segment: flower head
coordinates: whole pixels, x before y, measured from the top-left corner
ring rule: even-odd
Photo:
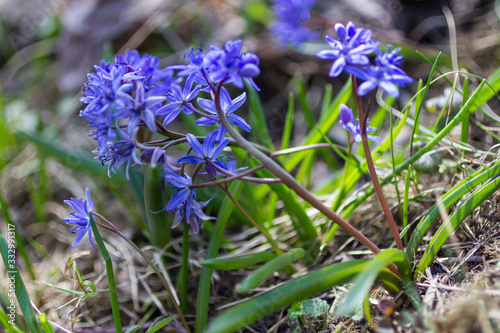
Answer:
[[[244,119],[233,113],[242,106],[246,99],[246,92],[237,97],[233,100],[230,96],[228,91],[222,87],[220,95],[220,106],[222,111],[226,116],[231,124],[241,127],[244,131],[250,132],[251,128]],[[215,104],[212,100],[202,98],[198,98],[198,104],[211,115],[211,118],[203,117],[195,121],[195,125],[206,126],[212,126],[220,122]],[[225,127],[220,123],[217,132],[217,142],[223,140],[227,132]],[[213,120],[215,119],[219,120],[219,121]]]
[[[94,210],[95,204],[91,199],[90,192],[88,188],[86,190],[86,200],[81,200],[74,198],[69,199],[71,200],[66,200],[63,202],[67,204],[75,211],[68,216],[63,219],[68,224],[72,224],[76,225],[69,230],[73,233],[78,233],[75,241],[72,246],[76,246],[80,242],[84,235],[88,232],[88,234],[91,245],[95,248],[95,246],[92,240],[92,232],[90,219],[89,214]]]
[[[341,103],[340,110],[340,125],[345,129],[349,130],[353,135],[355,142],[362,142],[361,134],[361,130],[360,126],[359,121],[354,119],[352,110],[345,105]],[[367,137],[369,141],[370,140],[379,142],[383,140],[380,137],[368,135]],[[368,134],[376,130],[376,128],[367,126],[366,129],[366,133]]]
[[[205,165],[205,169],[211,178],[215,178],[217,174],[216,170],[211,164],[216,162],[220,154],[229,142],[229,139],[225,139],[219,142],[216,148],[215,145],[217,132],[213,131],[206,136],[204,140],[203,145],[197,140],[195,136],[190,133],[186,134],[186,138],[192,149],[195,154],[184,156],[178,159],[176,163],[203,164]]]
[[[166,105],[161,108],[157,111],[157,116],[165,116],[163,123],[164,126],[168,125],[171,122],[183,111],[187,114],[192,113],[193,106],[190,101],[195,98],[198,94],[201,87],[197,84],[193,89],[192,85],[196,75],[192,74],[187,78],[183,89],[177,84],[172,85],[171,90],[167,93],[167,97],[170,102]]]
[[[199,230],[200,220],[204,221],[214,218],[205,215],[202,209],[211,201],[202,202],[198,202],[194,200],[196,198],[196,194],[195,190],[190,188],[192,184],[192,180],[190,176],[185,173],[183,177],[170,172],[169,171],[165,177],[166,181],[173,185],[172,188],[178,190],[171,198],[165,209],[175,214],[174,222],[172,228],[177,227],[184,218],[188,222],[192,229],[194,234],[198,234]]]
[[[364,66],[369,64],[369,60],[368,55],[374,52],[378,48],[378,44],[371,39],[371,31],[356,27],[351,21],[345,26],[339,23],[334,26],[337,33],[338,39],[334,39],[329,36],[326,36],[326,41],[332,49],[319,51],[317,54],[318,58],[334,60],[329,72],[330,77],[338,77],[348,65]]]
[[[260,90],[252,79],[260,74],[259,64],[260,60],[254,53],[242,51],[242,40],[235,41],[229,41],[221,48],[212,45],[209,52],[203,54],[201,48],[196,52],[192,48],[186,57],[191,63],[188,65],[179,65],[171,66],[170,69],[179,70],[178,76],[187,76],[194,75],[196,83],[206,86],[210,86],[213,90],[217,84],[227,84],[231,83],[238,88],[242,89],[244,85],[243,80],[245,77],[256,90]]]

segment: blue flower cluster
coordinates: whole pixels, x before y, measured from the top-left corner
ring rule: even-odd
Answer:
[[[371,37],[371,31],[361,28],[357,28],[352,22],[348,22],[346,26],[339,23],[334,26],[337,34],[338,39],[334,39],[326,35],[326,40],[331,49],[319,51],[317,54],[318,58],[334,60],[329,72],[329,76],[336,77],[340,75],[344,70],[348,73],[364,81],[358,87],[357,93],[362,96],[378,88],[381,89],[391,96],[395,97],[399,97],[399,90],[398,86],[402,87],[413,82],[413,79],[407,75],[400,67],[403,57],[398,55],[400,49],[393,49],[389,45],[383,53],[378,42],[373,41]],[[373,63],[370,63],[370,55],[375,54]]]
[[[177,164],[203,164],[210,179],[237,173],[235,161],[228,159],[217,159],[230,140],[225,138],[227,131],[221,123],[217,111],[221,110],[231,123],[248,132],[252,129],[242,118],[234,113],[247,101],[245,92],[233,99],[224,85],[231,84],[238,88],[244,88],[244,78],[256,89],[260,90],[252,79],[260,74],[259,59],[254,53],[242,51],[242,40],[227,41],[223,48],[212,46],[206,54],[200,49],[191,49],[185,57],[190,63],[160,68],[158,58],[146,54],[142,56],[136,51],[128,51],[123,55],[118,55],[113,63],[101,62],[85,83],[81,100],[87,106],[79,113],[93,129],[90,135],[96,139],[98,147],[95,151],[97,157],[103,164],[109,162],[108,173],[126,164],[127,177],[130,166],[151,163],[163,163],[167,174],[165,178],[177,191],[168,204],[166,209],[175,215],[174,228],[184,219],[190,224],[194,233],[198,233],[200,220],[211,219],[201,211],[211,201],[197,202],[195,190],[190,188],[192,181],[188,175],[177,175],[166,153],[169,143],[176,138],[169,137],[167,128],[182,112],[189,114],[195,113],[201,117],[194,122],[200,126],[219,126],[200,143],[196,137],[188,133],[186,139],[194,153],[177,159]],[[76,244],[81,239],[83,230],[90,230],[84,216],[87,203],[73,200],[67,202],[75,209],[74,218],[67,217],[69,222],[78,224],[72,230],[79,231]],[[154,132],[168,137],[163,140],[144,142],[137,138],[150,138]],[[201,93],[208,94],[212,99],[197,97]],[[219,173],[218,169],[224,169],[226,173]],[[219,100],[215,102],[214,97],[219,95]],[[90,203],[90,193],[86,202]],[[195,107],[195,100],[200,108]]]
[[[303,24],[310,20],[310,11],[316,0],[273,0],[274,3],[273,10],[277,17],[277,18],[271,27],[271,32],[277,39],[280,44],[286,46],[291,46],[296,48],[306,41],[318,39],[319,35],[316,31],[311,30]]]

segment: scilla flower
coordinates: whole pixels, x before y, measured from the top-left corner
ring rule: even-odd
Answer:
[[[95,246],[92,240],[92,231],[90,219],[89,214],[94,210],[95,204],[91,199],[90,192],[88,188],[86,190],[86,200],[81,200],[74,198],[69,199],[71,200],[66,200],[63,202],[67,204],[75,211],[63,219],[68,224],[72,224],[76,225],[69,230],[73,233],[78,233],[75,241],[72,246],[76,246],[79,243],[86,233],[88,233],[90,243],[95,249]]]
[[[353,135],[355,142],[362,142],[361,135],[361,131],[359,121],[354,119],[352,110],[345,105],[341,103],[340,110],[340,126],[350,131]],[[368,140],[376,141],[377,142],[381,142],[382,140],[380,137],[368,135]],[[366,129],[366,133],[368,134],[376,130],[376,128],[367,126]]]

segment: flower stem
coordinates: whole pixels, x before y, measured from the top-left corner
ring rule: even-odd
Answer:
[[[360,126],[361,137],[366,161],[369,172],[376,194],[385,215],[394,238],[398,249],[403,250],[404,248],[398,229],[384,195],[377,175],[375,169],[368,141],[366,130],[367,117],[375,95],[375,90],[370,96],[370,97],[366,112],[364,114],[361,98],[357,92],[357,85],[356,78],[352,75],[352,83],[353,93],[354,93]]]

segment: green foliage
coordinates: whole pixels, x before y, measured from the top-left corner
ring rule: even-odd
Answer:
[[[328,303],[325,301],[321,299],[317,298],[313,298],[305,301],[301,304],[301,307],[305,315],[309,316],[314,318],[324,314],[328,311],[330,307]]]

